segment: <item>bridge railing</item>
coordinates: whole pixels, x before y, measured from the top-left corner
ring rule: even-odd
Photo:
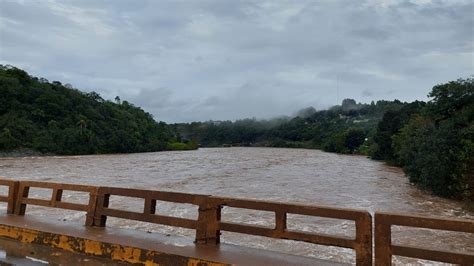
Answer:
[[[372,218],[369,212],[357,210],[316,206],[311,206],[299,204],[290,204],[264,201],[217,197],[210,197],[200,209],[202,214],[202,219],[208,227],[204,230],[197,232],[196,239],[198,242],[211,243],[219,243],[219,239],[220,231],[224,231],[282,239],[307,242],[309,243],[354,249],[356,254],[356,261],[357,265],[372,265]],[[346,220],[351,220],[355,222],[356,230],[356,234],[354,238],[320,234],[304,231],[291,230],[287,228],[287,214],[295,214],[307,216],[313,216]],[[271,228],[254,225],[225,222],[221,221],[222,215],[221,209],[226,207],[229,207],[273,212],[275,217],[274,221],[275,227]]]
[[[390,213],[377,212],[375,215],[375,265],[391,265],[392,261],[392,256],[396,255],[414,258],[464,265],[474,265],[474,254],[472,254],[423,248],[405,245],[396,245],[392,243],[391,236],[391,225],[431,229],[470,233],[474,234],[474,225],[474,221],[436,218],[430,218],[418,216],[394,214]],[[474,243],[474,235],[473,236],[473,245]]]
[[[86,212],[86,226],[106,226],[107,217],[113,217],[186,228],[195,229],[196,235],[195,242],[202,244],[218,244],[220,240],[220,231],[227,231],[274,238],[292,240],[354,249],[356,253],[356,260],[358,265],[372,265],[372,220],[370,214],[364,211],[271,202],[218,197],[213,196],[182,193],[111,187],[102,187],[31,181],[18,181],[15,203],[10,204],[16,215],[25,215],[27,205],[33,205]],[[356,221],[356,238],[340,237],[290,230],[286,229],[287,213],[350,220]],[[224,206],[257,210],[271,211],[275,213],[275,228],[264,228],[252,225],[230,223],[221,221],[221,211]],[[198,208],[198,220],[161,215],[156,213],[156,207],[157,201],[191,204]],[[116,209],[109,206],[110,196],[121,196],[145,199],[143,208],[141,212]],[[88,204],[65,202],[61,199],[64,190],[71,191],[87,192],[89,197]],[[30,188],[42,188],[51,189],[51,197],[47,199],[31,198],[30,193]]]
[[[372,265],[372,242],[375,238],[375,265],[391,265],[392,256],[397,255],[430,260],[467,265],[472,265],[474,261],[474,254],[433,250],[424,248],[395,245],[391,243],[391,226],[394,225],[463,232],[468,233],[474,233],[474,221],[433,218],[376,212],[375,217],[375,234],[372,233],[372,217],[369,212],[360,210],[325,207],[242,199],[183,193],[111,187],[104,187],[32,181],[19,181],[0,179],[0,186],[8,186],[8,195],[0,195],[0,202],[8,202],[7,214],[25,215],[27,205],[33,205],[86,212],[86,226],[106,226],[107,217],[114,217],[192,229],[196,232],[195,242],[199,244],[219,244],[221,231],[232,232],[273,238],[307,242],[317,244],[354,249],[356,254],[356,265]],[[354,221],[356,229],[355,237],[348,237],[320,234],[312,232],[292,230],[287,227],[287,214],[292,214]],[[222,209],[227,207],[270,212],[274,214],[274,227],[266,227],[244,223],[227,222],[222,220],[223,213]],[[157,212],[157,201],[190,204],[195,206],[198,210],[198,220],[178,217],[167,216]],[[123,196],[144,199],[143,209],[136,211],[116,209],[109,206],[110,196]],[[64,202],[63,197],[63,191],[85,192],[88,196],[87,203]],[[30,194],[30,188],[51,189],[50,199],[32,198]]]
[[[197,229],[198,220],[194,220],[185,218],[175,217],[156,214],[156,209],[157,201],[162,201],[178,203],[192,204],[198,206],[209,197],[205,195],[201,195],[171,192],[157,191],[137,189],[131,189],[112,187],[99,187],[98,191],[97,206],[95,212],[94,221],[93,225],[98,226],[105,226],[106,224],[107,217],[113,217],[133,220],[191,229]],[[109,206],[110,197],[114,195],[144,199],[143,212],[135,212],[111,208]]]
[[[14,204],[14,214],[19,215],[24,215],[26,211],[27,205],[32,205],[55,208],[86,212],[86,225],[92,225],[94,216],[97,199],[97,192],[100,187],[81,185],[45,182],[31,181],[19,181],[18,187],[17,198]],[[89,197],[88,203],[84,204],[68,202],[63,201],[63,191],[85,192],[88,193]],[[49,199],[32,198],[29,196],[30,188],[36,188],[51,189],[51,195]]]
[[[95,213],[94,226],[105,226],[107,217],[113,217],[186,228],[196,230],[195,242],[201,244],[218,244],[220,240],[220,231],[226,231],[274,238],[308,242],[315,244],[335,246],[354,249],[356,253],[356,260],[359,265],[371,265],[372,255],[372,218],[368,212],[354,210],[281,203],[218,197],[182,193],[108,187],[100,187],[98,191],[98,201]],[[356,238],[338,237],[307,232],[288,230],[286,225],[288,213],[339,219],[352,220],[356,223]],[[231,223],[221,221],[222,210],[224,206],[275,212],[275,228],[267,228],[256,226]],[[156,200],[170,202],[191,204],[198,206],[198,220],[160,215],[156,213]],[[145,199],[142,213],[110,208],[109,201],[112,195],[139,198]]]

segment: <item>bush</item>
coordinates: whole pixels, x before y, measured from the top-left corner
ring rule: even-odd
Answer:
[[[357,128],[350,128],[342,133],[337,134],[332,137],[326,142],[323,145],[323,149],[328,152],[347,153],[355,153],[359,147],[363,144],[365,140],[366,134],[363,129]]]
[[[194,150],[198,149],[198,144],[194,141],[190,141],[185,143],[181,142],[176,142],[168,143],[166,149],[169,150]]]

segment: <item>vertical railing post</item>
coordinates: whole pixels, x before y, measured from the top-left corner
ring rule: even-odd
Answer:
[[[103,208],[107,208],[109,205],[110,194],[104,193],[103,189],[105,189],[102,187],[98,187],[97,192],[92,194],[96,194],[92,196],[91,197],[91,202],[92,200],[96,203],[93,209],[93,213],[91,213],[92,225],[94,226],[101,227],[105,227],[107,219],[107,216],[103,215],[102,214],[102,210]]]
[[[147,198],[149,197],[145,198],[144,208],[143,212],[144,214],[148,214],[152,215],[156,213],[156,200],[151,198]]]
[[[22,203],[22,199],[24,198],[28,198],[29,192],[29,186],[25,186],[20,180],[18,187],[19,186],[15,204],[14,213],[14,214],[19,215],[24,215],[26,210],[26,204]]]
[[[284,232],[287,228],[287,213],[283,211],[276,211],[275,214],[275,229],[280,233]]]
[[[221,218],[221,206],[210,197],[207,197],[200,203],[198,211],[199,211],[197,224],[196,233],[195,243],[200,244],[220,244],[220,237],[219,222]]]
[[[364,265],[371,266],[372,264],[372,222],[372,218],[371,214],[367,212],[362,216],[355,221],[356,225],[356,244],[354,248],[356,253],[356,265]]]
[[[7,214],[13,214],[15,213],[16,203],[18,195],[19,187],[19,181],[11,181],[11,182],[9,185],[8,197],[7,208]]]
[[[383,266],[390,266],[392,263],[391,240],[391,226],[385,219],[382,214],[375,213],[375,264]]]
[[[62,189],[54,188],[53,191],[51,198],[51,206],[56,206],[56,203],[61,201],[62,199],[63,190]]]
[[[94,226],[95,224],[95,218],[97,214],[98,198],[98,191],[100,187],[96,187],[93,191],[89,193],[89,199],[88,208],[86,214],[86,218],[85,225],[88,226]]]

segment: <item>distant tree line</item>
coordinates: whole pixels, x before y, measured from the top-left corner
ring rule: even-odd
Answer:
[[[32,77],[22,70],[11,66],[0,65],[0,151],[6,152],[11,151],[31,150],[43,153],[73,155],[78,154],[120,153],[159,151],[173,149],[197,149],[196,143],[178,141],[178,135],[173,128],[163,122],[156,122],[150,114],[126,101],[122,101],[117,97],[115,102],[105,100],[96,92],[85,93],[73,88],[68,84],[64,85],[57,81],[50,82],[43,78]]]
[[[172,125],[183,139],[194,140],[206,147],[219,147],[223,145],[281,147],[306,148],[312,148],[341,153],[367,153],[368,148],[366,138],[375,134],[377,123],[381,121],[385,112],[389,110],[399,110],[406,104],[399,101],[379,101],[368,104],[357,103],[351,99],[345,99],[341,105],[335,106],[327,110],[316,111],[312,106],[298,111],[294,117],[281,117],[268,120],[246,119],[234,121],[215,121],[183,123]]]
[[[402,167],[412,183],[437,195],[445,197],[474,200],[474,162],[473,158],[474,144],[474,98],[473,79],[465,79],[435,86],[429,95],[431,100],[427,102],[416,101],[411,103],[397,101],[379,101],[368,104],[361,104],[352,99],[345,99],[342,103],[327,110],[317,111],[311,107],[300,110],[294,117],[283,117],[267,120],[246,119],[234,121],[216,121],[185,123],[172,125],[183,139],[196,141],[205,147],[236,146],[250,146],[308,148],[321,149],[330,152],[363,154],[377,160],[383,160],[390,164]]]

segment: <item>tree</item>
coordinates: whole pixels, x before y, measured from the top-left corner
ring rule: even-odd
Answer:
[[[93,91],[89,93],[84,94],[87,96],[94,100],[94,101],[101,102],[101,103],[105,101],[104,100],[100,95],[100,94],[94,91]]]
[[[474,108],[472,80],[459,80],[457,81],[435,86],[430,94],[433,98],[420,113],[420,115],[414,116],[393,138],[394,149],[400,163],[412,182],[421,188],[431,190],[435,195],[460,199],[469,199],[474,200],[474,183],[472,179],[472,164],[474,160]]]
[[[80,129],[80,134],[82,137],[84,129],[87,127],[87,124],[84,118],[82,118],[82,120],[81,118],[77,124],[79,125]]]
[[[363,129],[357,128],[350,128],[344,133],[345,135],[345,146],[349,151],[350,153],[354,153],[359,147],[359,146],[363,144],[365,140],[366,134]]]
[[[296,114],[297,117],[306,118],[311,116],[316,113],[316,109],[314,107],[310,106],[310,107],[305,108],[298,111]]]
[[[342,101],[342,105],[341,106],[343,111],[348,111],[352,110],[357,109],[357,104],[355,100],[347,98]]]
[[[409,104],[404,105],[401,109],[397,110],[388,110],[384,115],[382,119],[378,124],[374,138],[374,145],[371,150],[370,155],[372,159],[380,160],[384,160],[389,163],[396,164],[397,159],[394,153],[392,145],[392,137],[399,133],[400,129],[406,124],[413,115],[420,112],[425,103],[417,101]]]
[[[16,148],[20,145],[20,141],[14,137],[13,136],[11,132],[8,128],[4,128],[2,132],[0,134],[0,150],[12,150]]]
[[[473,105],[474,101],[474,79],[458,79],[460,80],[434,86],[428,96],[433,98],[428,106],[427,111],[436,121],[447,119],[463,109]]]

